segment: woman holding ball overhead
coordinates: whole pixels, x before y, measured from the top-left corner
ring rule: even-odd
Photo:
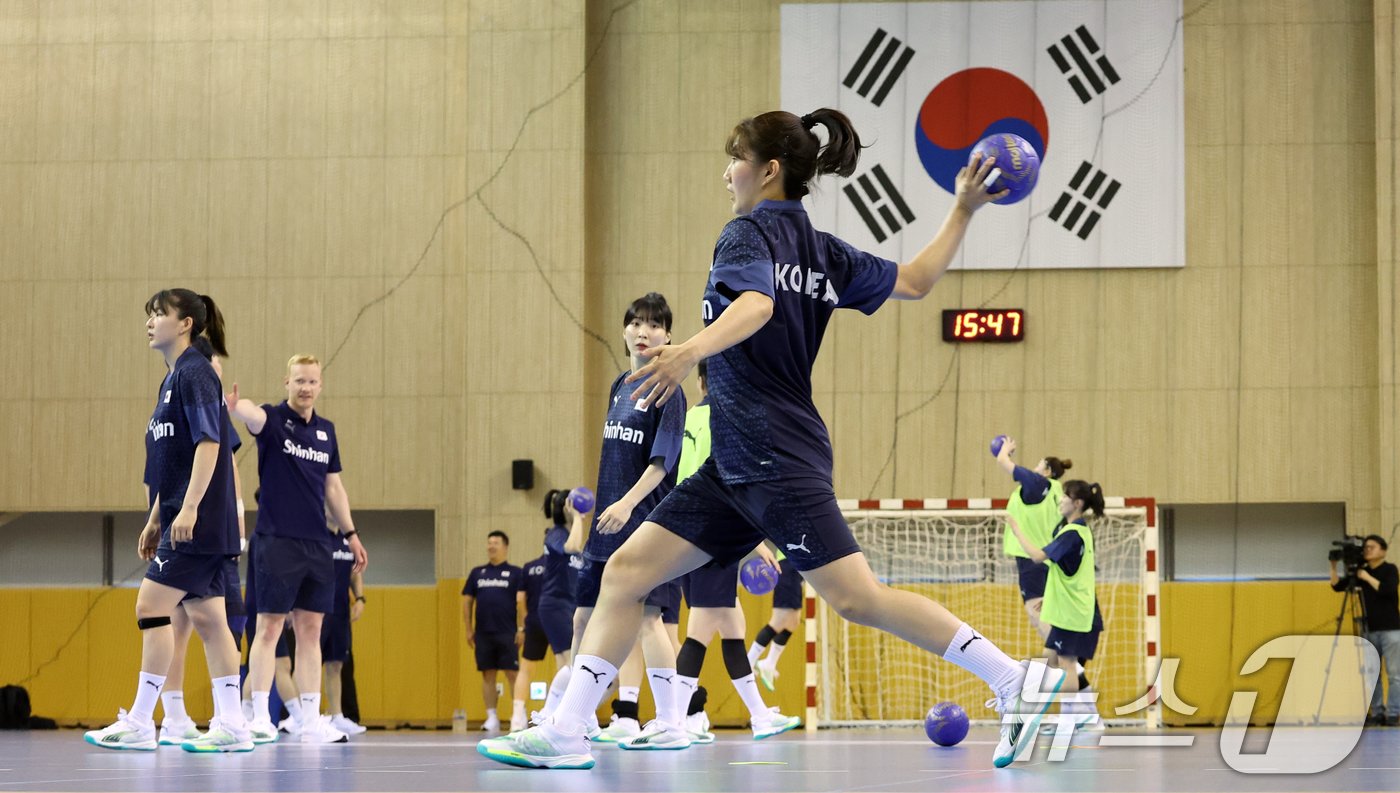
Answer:
[[[1063,491],[1059,480],[1073,464],[1071,460],[1049,457],[1040,459],[1033,470],[1016,464],[1012,459],[1017,447],[1015,439],[998,435],[999,445],[994,441],[996,461],[1018,483],[1008,500],[1007,510],[1036,548],[1049,544],[1052,533],[1061,520],[1059,507]],[[1004,535],[1003,549],[1005,554],[1016,559],[1021,598],[1032,626],[1044,640],[1050,628],[1040,620],[1047,574],[1046,565],[1032,561],[1022,547],[1008,525]]]
[[[672,404],[683,381],[700,360],[706,360],[711,411],[712,455],[695,473],[675,488],[609,561],[590,626],[581,643],[569,685],[553,717],[532,729],[478,744],[479,753],[503,763],[548,768],[592,768],[594,761],[584,734],[587,722],[639,631],[643,601],[652,588],[715,559],[720,565],[742,558],[767,537],[782,550],[821,597],[846,619],[885,630],[973,672],[989,684],[1004,722],[993,764],[1007,766],[1034,731],[1050,701],[1021,702],[1028,670],[935,601],[879,584],[837,505],[832,485],[833,456],[826,429],[811,399],[811,372],[827,325],[837,307],[873,313],[889,299],[925,298],[950,265],[976,209],[1003,194],[989,194],[984,183],[994,164],[975,156],[956,179],[956,199],[936,236],[902,266],[861,251],[813,227],[801,202],[817,175],[853,175],[862,144],[846,115],[822,108],[802,117],[778,110],[740,121],[728,138],[724,180],[736,217],[725,226],[716,245],[701,308],[705,328],[686,341],[641,352],[649,362],[628,377],[638,409]],[[1058,692],[1064,674],[1053,669],[1044,674],[1047,690]]]

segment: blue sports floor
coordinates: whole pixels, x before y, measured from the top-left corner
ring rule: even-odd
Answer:
[[[1350,755],[1333,769],[1312,775],[1246,774],[1230,769],[1222,758],[1218,730],[1174,730],[1157,733],[1111,729],[1106,742],[1093,732],[1076,736],[1062,761],[1050,761],[1049,738],[1042,736],[1030,760],[999,770],[989,764],[996,735],[991,727],[976,727],[961,745],[947,749],[934,746],[916,729],[798,731],[762,742],[753,742],[746,731],[719,731],[717,743],[675,752],[638,753],[603,746],[594,751],[598,764],[592,771],[545,771],[510,768],[487,761],[474,751],[479,734],[373,731],[345,745],[311,747],[288,743],[269,745],[243,755],[191,755],[169,746],[152,753],[116,752],[90,747],[77,731],[0,733],[0,791],[597,791],[603,793],[642,791],[908,791],[1006,791],[1010,792],[1185,791],[1400,791],[1400,729],[1368,729]],[[1133,735],[1163,736],[1179,743],[1194,738],[1194,746],[1151,747],[1107,745]],[[1323,730],[1293,742],[1299,752],[1340,732]]]

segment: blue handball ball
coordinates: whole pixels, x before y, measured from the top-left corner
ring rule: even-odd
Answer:
[[[997,133],[983,139],[974,146],[972,153],[995,159],[995,167],[1002,172],[989,189],[993,194],[1007,188],[1011,191],[1008,195],[993,202],[1000,205],[1014,204],[1026,198],[1032,191],[1037,183],[1040,164],[1040,157],[1030,143],[1020,136],[1009,133]]]
[[[1002,449],[1004,444],[1007,439],[1007,435],[1003,434],[999,434],[993,438],[990,445],[990,449],[992,456],[997,457]]]
[[[925,725],[926,733],[933,742],[941,746],[954,746],[965,738],[969,729],[969,719],[964,710],[957,703],[943,702],[934,706],[927,714]]]

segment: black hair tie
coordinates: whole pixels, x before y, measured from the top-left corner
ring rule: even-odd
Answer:
[[[816,121],[811,114],[805,114],[800,119],[800,123],[805,130],[811,130],[814,125],[815,125]]]

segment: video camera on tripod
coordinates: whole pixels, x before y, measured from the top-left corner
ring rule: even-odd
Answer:
[[[1329,562],[1342,562],[1348,576],[1353,576],[1365,564],[1364,555],[1365,538],[1349,536],[1341,540],[1335,540],[1330,543],[1334,546],[1328,553]]]

